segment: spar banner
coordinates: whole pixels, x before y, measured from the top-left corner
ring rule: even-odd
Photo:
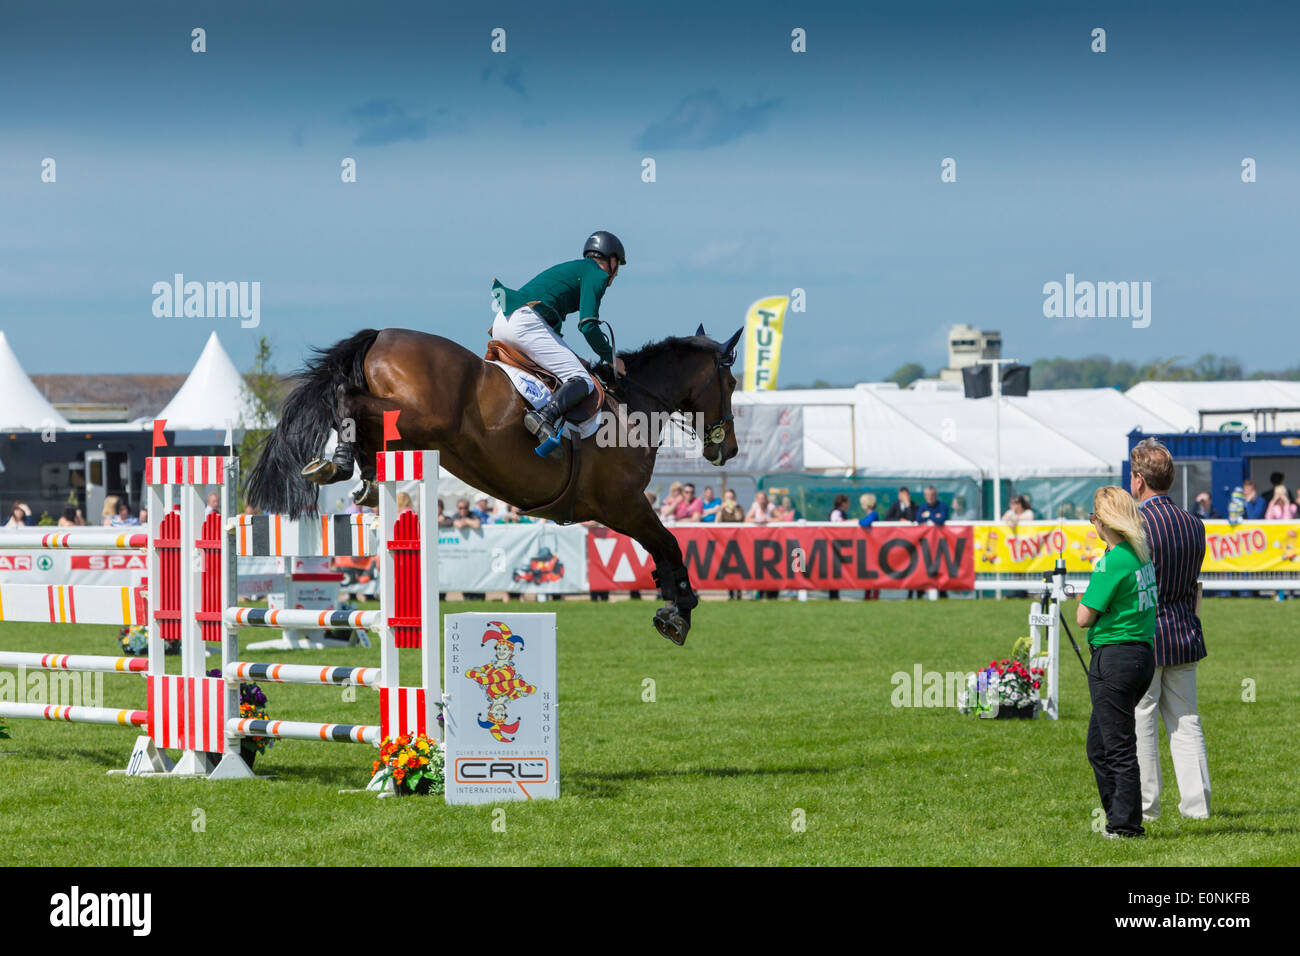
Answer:
[[[1013,573],[1034,573],[1052,570],[1058,556],[1064,556],[1068,572],[1089,573],[1106,548],[1088,522],[1020,523],[1015,529],[999,524],[980,524],[974,526],[976,572],[980,574]],[[1213,573],[1240,572],[1300,572],[1300,522],[1246,522],[1234,525],[1226,521],[1209,521],[1205,523],[1207,548],[1201,571]]]
[[[855,524],[754,526],[702,524],[672,527],[697,590],[759,589],[910,589],[971,590],[975,582],[974,545],[971,527],[883,526],[863,530]],[[588,528],[588,574],[591,591],[654,590],[652,560],[636,541],[603,528]]]
[[[804,408],[798,405],[754,404],[733,403],[734,427],[739,453],[725,465],[728,471],[747,472],[801,471],[803,466]],[[656,454],[655,471],[660,474],[705,473],[717,471],[717,467],[704,457],[698,437],[687,435],[675,424],[669,426]]]
[[[588,591],[585,529],[582,525],[562,526],[553,524],[522,523],[485,526],[477,530],[440,529],[438,540],[438,575],[440,591],[507,591],[517,593],[577,593]]]
[[[117,550],[107,551],[78,551],[37,549],[30,551],[0,551],[0,583],[98,585],[136,587],[147,574],[147,559],[143,553]]]

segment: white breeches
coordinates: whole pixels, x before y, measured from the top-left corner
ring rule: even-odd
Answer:
[[[582,378],[586,383],[589,394],[594,388],[594,383],[574,352],[556,332],[531,308],[524,306],[517,309],[508,317],[497,307],[497,300],[493,297],[494,320],[491,333],[493,338],[504,342],[520,351],[555,375],[563,382],[573,378]]]

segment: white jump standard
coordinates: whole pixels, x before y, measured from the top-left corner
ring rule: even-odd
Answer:
[[[224,688],[224,754],[211,779],[249,778],[255,776],[240,755],[240,740],[247,737],[363,743],[378,747],[383,738],[418,732],[440,740],[437,709],[441,701],[436,523],[420,525],[436,516],[437,452],[388,452],[378,455],[379,516],[377,521],[249,521],[245,515],[223,535],[223,559],[227,566],[225,594],[234,595],[229,568],[236,555],[259,554],[259,547],[283,555],[298,555],[334,544],[348,554],[376,554],[379,560],[380,606],[379,611],[335,611],[252,609],[223,605],[221,618],[226,627],[222,669]],[[379,726],[238,718],[240,680],[257,680],[319,686],[353,685],[377,688],[381,696]],[[379,669],[251,662],[238,660],[238,627],[340,627],[377,630],[382,658]],[[422,677],[419,687],[402,687],[399,680],[398,647],[419,647]],[[399,512],[396,503],[398,483],[417,482],[415,511]],[[371,548],[372,532],[378,539]]]
[[[204,507],[195,485],[222,483],[217,458],[149,459],[146,463],[146,498],[150,520],[146,529],[126,532],[108,528],[87,528],[51,533],[20,531],[0,535],[0,549],[60,549],[133,551],[146,557],[148,572],[143,586],[131,587],[92,585],[0,585],[0,620],[146,626],[148,633],[148,658],[0,652],[0,666],[53,671],[136,674],[146,678],[143,709],[0,702],[0,717],[147,728],[149,735],[139,737],[125,772],[205,774],[208,764],[198,749],[196,729],[161,709],[178,678],[166,674],[164,637],[182,641],[182,675],[201,676],[204,654],[202,639],[213,632],[196,614],[187,621],[177,608],[187,600],[193,606],[202,570],[197,564],[181,567],[181,540],[193,543],[189,551],[204,546],[197,533]],[[175,766],[159,749],[165,737],[167,747],[184,751]],[[179,514],[170,507],[179,502]]]

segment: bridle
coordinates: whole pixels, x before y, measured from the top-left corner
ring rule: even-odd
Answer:
[[[720,445],[725,441],[727,423],[734,421],[734,413],[729,413],[719,419],[702,427],[702,435],[694,429],[689,420],[673,419],[685,430],[693,436],[701,439],[703,446]],[[724,357],[721,353],[714,353],[715,369],[714,380],[718,385],[720,406],[725,406],[726,388],[723,376],[723,370],[732,367],[736,357],[734,350]],[[623,379],[653,399],[672,414],[676,412],[674,404],[656,391],[624,374]],[[681,403],[690,407],[697,407],[696,397],[707,385],[692,393]]]
[[[704,425],[702,441],[704,445],[721,445],[725,440],[726,425],[734,420],[734,413],[729,413],[712,423]],[[725,405],[726,387],[723,378],[723,369],[731,366],[735,359],[734,352],[725,359],[719,354],[715,356],[715,376],[719,391],[719,401],[720,407]],[[689,400],[690,404],[694,405],[694,395]]]

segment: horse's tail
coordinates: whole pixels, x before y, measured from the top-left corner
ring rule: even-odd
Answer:
[[[297,375],[298,383],[285,400],[278,423],[268,436],[248,477],[246,501],[268,513],[281,513],[295,516],[314,515],[317,510],[318,487],[300,474],[301,468],[324,452],[331,431],[339,426],[337,389],[341,385],[350,391],[368,392],[364,368],[366,356],[380,330],[366,329],[326,349],[314,349],[315,355]]]

